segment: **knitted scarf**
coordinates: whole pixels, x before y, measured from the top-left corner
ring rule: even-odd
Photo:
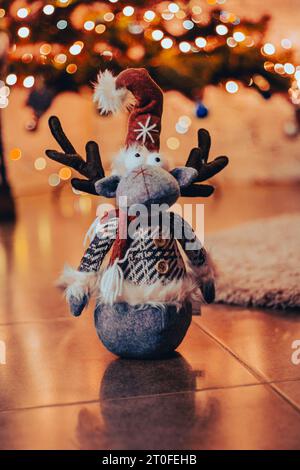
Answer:
[[[116,217],[118,218],[118,226],[115,240],[112,247],[112,251],[109,263],[109,265],[112,265],[116,259],[121,259],[124,257],[131,242],[131,240],[128,234],[128,227],[130,222],[136,218],[135,216],[128,216],[128,214],[119,209],[115,209],[105,213],[101,220],[101,223],[107,223],[111,218]]]

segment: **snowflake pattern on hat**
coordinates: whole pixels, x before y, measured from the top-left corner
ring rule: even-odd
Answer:
[[[140,120],[137,124],[141,127],[140,128],[134,129],[134,132],[139,134],[136,136],[136,140],[142,139],[142,143],[145,144],[148,137],[152,143],[154,143],[154,139],[151,133],[152,132],[159,132],[157,128],[156,130],[157,124],[155,123],[151,125],[150,124],[151,120],[151,116],[149,115],[144,125]]]

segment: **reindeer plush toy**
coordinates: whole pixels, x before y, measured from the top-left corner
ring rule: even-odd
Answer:
[[[86,162],[79,156],[65,135],[57,117],[51,117],[49,123],[53,135],[65,153],[49,150],[45,151],[48,157],[74,169],[88,179],[72,179],[72,186],[80,191],[115,199],[117,208],[95,221],[89,233],[91,240],[77,270],[66,268],[62,278],[71,312],[75,316],[79,316],[92,295],[96,295],[95,323],[98,335],[108,349],[119,356],[138,358],[161,357],[174,351],[182,341],[190,324],[192,315],[191,300],[196,298],[211,303],[215,297],[213,268],[208,255],[190,226],[178,215],[168,210],[180,196],[206,197],[213,193],[213,186],[199,184],[222,170],[228,162],[227,157],[219,157],[210,163],[206,162],[210,146],[210,136],[206,130],[200,129],[198,133],[199,146],[191,151],[185,166],[169,171],[167,162],[159,151],[163,97],[161,90],[145,69],[126,69],[115,77],[109,72],[100,73],[95,88],[94,99],[102,113],[116,112],[130,100],[129,125],[125,145],[114,159],[111,176],[105,177],[97,143],[89,142],[86,146]],[[111,248],[109,264],[104,270],[100,268],[104,258]]]

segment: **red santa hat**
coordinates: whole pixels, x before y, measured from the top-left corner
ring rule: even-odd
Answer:
[[[115,77],[107,70],[99,74],[94,93],[94,100],[103,115],[110,112],[115,113],[124,106],[129,107],[130,111],[126,141],[126,147],[135,146],[145,146],[150,152],[159,152],[160,143],[161,121],[163,106],[163,92],[150,76],[147,70],[143,68],[130,68],[123,71]],[[129,99],[133,97],[133,101]]]

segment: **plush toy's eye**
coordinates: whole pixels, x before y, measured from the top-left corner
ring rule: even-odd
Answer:
[[[136,153],[135,156],[137,158],[139,158],[141,156],[140,153]]]
[[[157,166],[163,166],[163,160],[159,154],[157,153],[150,153],[147,158],[147,163],[148,165]]]

